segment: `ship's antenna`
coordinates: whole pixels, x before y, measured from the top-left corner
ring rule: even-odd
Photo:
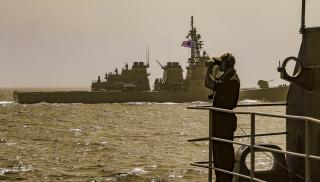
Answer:
[[[305,24],[305,14],[306,0],[302,0],[302,4],[301,19],[301,24],[300,33],[303,34],[304,34],[306,25]]]
[[[194,20],[192,15],[191,17],[191,29],[189,35],[191,39],[192,44],[195,45],[196,41],[195,43],[196,33],[194,29],[194,28],[193,24],[194,26]],[[190,62],[193,63],[195,62],[194,57],[195,59],[195,47],[193,46],[192,45],[190,50],[191,52],[191,58]]]
[[[194,23],[193,16],[191,16],[191,30],[193,30],[193,25]]]
[[[149,68],[149,46],[147,46],[146,51],[146,57],[147,65]]]

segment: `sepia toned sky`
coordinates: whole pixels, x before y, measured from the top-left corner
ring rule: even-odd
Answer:
[[[270,85],[276,85],[282,83],[276,70],[279,61],[289,56],[297,56],[302,36],[298,33],[300,26],[300,18],[301,0],[157,0],[0,0],[0,87],[90,87],[91,82],[98,76],[113,71],[114,67],[122,68],[126,62],[130,64],[134,61],[145,61],[145,52],[146,46],[150,46],[150,79],[153,84],[154,78],[163,76],[160,66],[153,60],[158,59],[163,64],[168,61],[178,61],[185,67],[191,50],[180,46],[190,28],[190,15],[194,16],[196,28],[201,35],[204,42],[204,48],[210,56],[218,56],[226,52],[230,52],[234,54],[237,60],[236,67],[241,80],[242,87],[254,87],[259,79],[269,80],[276,79]],[[307,26],[320,26],[319,0],[307,0],[307,13],[306,20]]]

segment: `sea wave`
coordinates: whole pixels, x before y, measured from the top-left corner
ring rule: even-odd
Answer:
[[[20,166],[16,166],[11,168],[0,168],[0,176],[2,176],[6,174],[7,173],[14,173],[27,172],[32,170],[32,166],[28,165],[26,166],[18,165]]]
[[[143,168],[139,167],[131,169],[128,173],[130,175],[135,175],[139,176],[140,175],[146,174],[149,172],[147,171]]]
[[[245,104],[251,104],[260,102],[262,102],[258,100],[254,100],[246,99],[241,101],[238,103]]]
[[[184,104],[199,105],[210,104],[210,102],[199,101],[196,101],[192,102],[182,102],[184,103],[178,102],[128,102],[122,104],[135,105],[175,105]],[[120,104],[118,103],[113,103],[116,104]]]
[[[168,181],[176,182],[181,181],[185,182],[202,181],[207,180],[207,171],[190,170],[188,163],[198,157],[203,158],[207,157],[206,143],[199,143],[187,146],[182,143],[192,135],[202,136],[207,129],[208,114],[202,112],[189,110],[185,107],[192,105],[191,102],[178,104],[174,103],[137,103],[143,105],[129,105],[125,103],[111,104],[83,104],[78,106],[64,105],[59,107],[52,104],[43,103],[39,105],[27,104],[27,105],[7,103],[10,99],[0,99],[10,106],[0,106],[0,116],[3,122],[0,126],[0,131],[5,131],[4,135],[0,135],[0,171],[3,175],[0,179],[10,181],[16,180],[35,181],[94,181],[144,181],[153,182]],[[257,129],[264,133],[277,130],[282,131],[285,126],[284,122],[263,120],[257,123]],[[285,112],[285,107],[254,107],[252,111],[279,113]],[[279,144],[283,148],[285,144],[285,137],[269,137],[269,143]],[[247,130],[247,117],[239,117],[239,125]],[[27,166],[32,163],[30,171],[18,166]],[[212,105],[204,102],[196,102],[195,104]],[[262,142],[263,138],[257,138],[257,142]],[[19,164],[20,160],[28,164]],[[238,108],[245,111],[249,108]],[[237,131],[236,135],[240,135],[241,131]],[[11,138],[5,133],[10,133]]]
[[[11,104],[15,103],[11,101],[0,101],[0,106],[6,106],[10,104]]]
[[[126,178],[132,176],[139,176],[144,175],[149,173],[149,171],[147,171],[143,168],[141,167],[138,167],[131,169],[124,171],[126,172],[122,172],[111,174],[111,175],[107,177],[106,181],[116,181],[120,178]]]
[[[181,103],[169,102],[128,102],[123,104],[134,105],[174,105],[179,104]]]
[[[207,104],[212,105],[212,101],[206,101],[208,102],[202,101],[195,101],[190,103],[193,105],[209,105]]]
[[[153,103],[151,102],[127,102],[122,104],[135,105],[150,105]]]
[[[179,103],[169,102],[157,103],[159,102],[153,104],[164,105],[172,105],[181,104]]]

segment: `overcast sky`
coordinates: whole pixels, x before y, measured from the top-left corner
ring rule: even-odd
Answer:
[[[0,87],[90,87],[91,81],[97,77],[111,71],[116,67],[121,68],[126,62],[145,61],[145,52],[146,46],[150,46],[150,55],[151,65],[149,69],[151,82],[157,77],[162,77],[162,71],[154,60],[158,60],[164,64],[168,61],[179,61],[185,68],[190,49],[179,46],[190,29],[190,15],[194,16],[196,28],[202,36],[205,49],[210,56],[218,56],[226,52],[230,52],[234,54],[237,60],[236,67],[241,80],[242,87],[254,87],[259,79],[271,80],[276,79],[272,84],[284,83],[280,78],[276,69],[279,60],[284,60],[287,56],[297,56],[302,37],[299,33],[301,0],[156,0],[0,0]],[[320,26],[320,0],[307,0],[307,26]]]

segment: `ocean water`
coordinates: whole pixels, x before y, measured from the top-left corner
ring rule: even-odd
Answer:
[[[190,110],[185,107],[195,105],[209,105],[210,103],[197,102],[191,103],[134,103],[112,104],[50,104],[42,103],[30,105],[25,105],[14,103],[12,97],[12,89],[1,89],[0,94],[0,180],[9,181],[21,180],[26,181],[122,181],[155,182],[159,181],[186,182],[202,182],[207,180],[207,169],[189,166],[191,162],[208,160],[208,142],[186,142],[189,139],[208,136],[208,115],[207,111]],[[257,133],[285,131],[285,120],[265,117],[257,117]],[[239,115],[238,120],[238,128],[235,135],[243,135],[250,132],[250,117]],[[285,108],[281,106],[271,107],[236,108],[240,111],[257,111],[281,114],[285,112]],[[278,145],[285,149],[285,136],[257,137],[257,143],[270,143]],[[257,167],[263,169],[268,167],[272,161],[265,155],[259,155],[257,159]],[[250,142],[249,138],[236,139],[246,143]],[[245,101],[249,103],[258,101]]]

